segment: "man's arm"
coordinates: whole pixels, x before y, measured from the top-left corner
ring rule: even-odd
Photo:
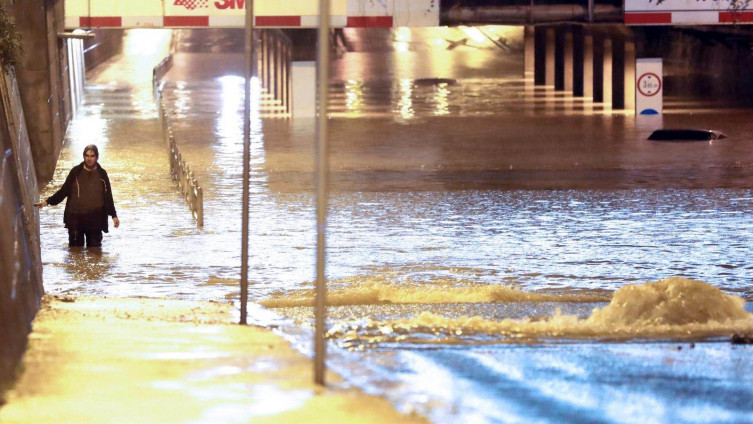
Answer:
[[[35,207],[42,207],[50,205],[56,205],[62,202],[70,193],[70,188],[72,184],[75,177],[73,175],[73,169],[68,175],[65,182],[58,191],[44,201],[34,204]]]
[[[109,177],[104,169],[103,170],[100,165],[100,169],[103,175],[103,179],[105,183],[104,204],[104,209],[106,214],[112,217],[114,227],[118,229],[120,222],[117,216],[117,212],[115,208],[111,185]]]

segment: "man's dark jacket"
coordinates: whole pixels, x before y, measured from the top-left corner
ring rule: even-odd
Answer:
[[[100,230],[104,232],[108,232],[108,216],[117,217],[109,178],[106,171],[98,164],[95,171],[98,172],[102,185],[104,204],[102,210],[99,215]],[[46,201],[49,205],[56,205],[60,203],[67,197],[78,196],[78,183],[77,178],[84,169],[84,161],[82,163],[72,168],[63,185],[56,193],[49,197]],[[70,222],[69,201],[66,204],[64,212],[64,223],[67,228]]]

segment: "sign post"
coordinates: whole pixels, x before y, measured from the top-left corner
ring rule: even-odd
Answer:
[[[636,59],[636,114],[647,115],[661,114],[663,109],[663,90],[662,59],[660,58]]]
[[[314,380],[317,385],[325,385],[326,329],[325,325],[327,284],[326,273],[326,226],[328,210],[328,180],[329,176],[328,157],[328,119],[327,115],[329,84],[330,23],[329,22],[330,0],[319,0],[319,19],[317,57],[317,87],[318,115],[316,121],[316,137],[315,141],[316,157],[316,207],[317,215],[316,226],[317,230],[316,239],[316,259],[315,310],[315,334]]]
[[[245,15],[245,81],[244,90],[245,94],[244,103],[243,178],[242,209],[241,276],[240,287],[241,293],[240,316],[240,324],[247,324],[248,283],[248,250],[249,238],[250,164],[250,149],[251,127],[250,117],[251,111],[251,84],[255,73],[254,64],[254,58],[253,9],[253,0],[247,0]]]

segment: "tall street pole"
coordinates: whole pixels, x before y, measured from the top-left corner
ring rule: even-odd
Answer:
[[[327,105],[329,81],[329,34],[330,4],[329,0],[320,0],[317,61],[317,95],[318,111],[316,125],[316,140],[315,145],[316,153],[317,237],[316,260],[315,328],[315,337],[314,378],[315,384],[325,385],[325,366],[326,344],[325,334],[326,296],[326,276],[325,272],[326,258],[326,228],[328,201],[328,154],[327,137],[328,133],[327,112]]]
[[[240,324],[247,324],[248,283],[248,264],[249,218],[250,160],[251,123],[250,119],[251,109],[251,80],[253,76],[254,37],[253,32],[253,0],[246,0],[245,27],[245,86],[244,119],[243,176],[242,212],[241,271],[240,288],[241,292],[240,319]]]

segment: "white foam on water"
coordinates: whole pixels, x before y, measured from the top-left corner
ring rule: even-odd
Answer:
[[[623,340],[637,338],[664,338],[701,339],[713,337],[729,337],[736,332],[753,332],[753,315],[744,310],[745,301],[740,297],[726,294],[717,288],[705,282],[678,277],[674,277],[638,285],[626,285],[617,291],[608,305],[602,308],[595,308],[590,316],[583,318],[556,312],[553,316],[495,320],[477,316],[450,317],[430,312],[422,312],[410,318],[386,320],[366,320],[356,323],[338,323],[331,328],[330,337],[347,341],[348,346],[388,342],[433,343],[460,343],[462,337],[484,336],[503,341],[527,341],[541,338],[572,339],[604,339]]]
[[[608,297],[600,294],[574,294],[562,295],[524,291],[508,286],[471,283],[457,280],[452,280],[442,283],[415,285],[410,286],[393,284],[376,277],[353,286],[328,289],[327,304],[332,306],[397,304],[429,304],[462,303],[519,302],[601,302],[608,301]],[[264,306],[270,308],[314,306],[314,290],[303,290],[293,294],[282,294],[259,302]]]

